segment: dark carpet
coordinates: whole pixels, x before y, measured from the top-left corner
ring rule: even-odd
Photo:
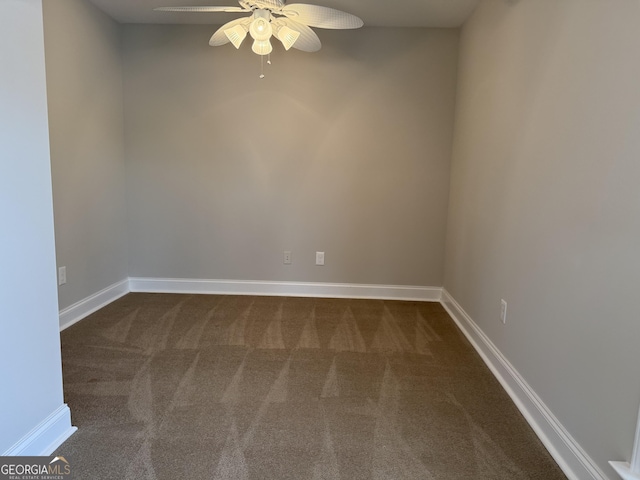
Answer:
[[[129,294],[61,333],[65,395],[78,431],[55,453],[69,460],[76,479],[186,479],[397,480],[432,479],[471,480],[566,479],[502,388],[439,304],[416,302],[267,297],[149,294]]]

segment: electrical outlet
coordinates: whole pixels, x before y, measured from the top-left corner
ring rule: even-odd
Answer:
[[[291,255],[291,251],[284,251],[284,264],[291,264],[292,262]]]
[[[63,266],[58,268],[58,286],[63,285],[67,283],[66,274],[66,266]]]
[[[316,252],[316,265],[320,265],[321,266],[325,264],[325,252]]]
[[[506,324],[507,307],[507,303],[503,298],[501,301],[501,307],[500,318],[503,324]]]

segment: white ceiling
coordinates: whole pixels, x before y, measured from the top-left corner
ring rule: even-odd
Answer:
[[[480,0],[292,0],[287,3],[310,3],[338,9],[358,16],[363,19],[366,26],[403,27],[459,27],[470,15]],[[152,9],[159,6],[238,6],[237,0],[89,0],[117,21],[123,23],[206,24],[220,25],[238,17],[238,14],[222,13],[178,13],[156,12]]]

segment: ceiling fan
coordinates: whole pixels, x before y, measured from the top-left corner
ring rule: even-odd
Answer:
[[[230,42],[238,49],[248,34],[253,38],[252,52],[262,56],[270,54],[273,49],[270,40],[272,36],[281,42],[286,50],[293,48],[307,52],[315,52],[321,48],[321,42],[317,35],[310,27],[330,29],[355,29],[363,26],[363,21],[357,16],[331,8],[307,4],[294,4],[286,5],[284,0],[239,0],[240,7],[218,6],[200,6],[158,7],[153,10],[169,12],[194,12],[207,13],[214,12],[251,13],[250,16],[233,20],[225,24],[214,33],[209,42],[210,46],[220,46]]]

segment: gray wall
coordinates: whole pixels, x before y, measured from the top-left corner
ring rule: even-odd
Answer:
[[[42,26],[42,8],[40,0],[3,0],[0,22],[0,63],[4,72],[0,76],[0,261],[0,325],[2,329],[2,346],[0,350],[0,380],[2,392],[0,396],[0,456],[43,422],[63,404],[60,345],[58,329],[51,176],[49,158],[46,88]]]
[[[444,243],[457,62],[458,30],[398,29],[367,28],[356,31],[319,31],[324,49],[312,54],[276,47],[264,79],[259,81],[260,60],[246,44],[238,52],[231,44],[213,49],[207,42],[215,28],[207,26],[151,26],[129,25],[124,27],[125,114],[131,277],[145,277],[305,281],[440,286],[443,280]],[[326,251],[326,267],[315,267],[315,251]],[[293,251],[293,265],[283,266],[283,250]]]
[[[57,2],[43,2],[47,77],[57,261],[59,266],[67,266],[67,284],[59,287],[59,301],[61,310],[127,277],[127,253],[122,79],[119,26],[90,3],[83,0],[66,0]]]
[[[629,459],[640,395],[638,378],[640,325],[638,321],[640,273],[640,77],[640,3],[632,1],[603,2],[599,0],[522,0],[517,2],[492,0],[483,2],[462,30],[457,110],[447,242],[445,287],[512,363],[584,449],[614,478],[605,461]],[[501,297],[508,301],[508,323],[503,326],[499,319]]]

